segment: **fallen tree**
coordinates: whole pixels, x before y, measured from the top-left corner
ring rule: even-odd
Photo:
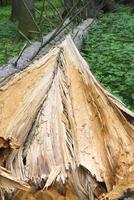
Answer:
[[[44,56],[22,71],[10,76],[1,82],[0,87],[0,108],[1,112],[0,129],[0,165],[7,168],[17,180],[25,181],[29,186],[29,191],[15,190],[8,191],[8,195],[12,193],[12,200],[30,199],[35,200],[48,199],[52,200],[56,199],[81,200],[108,199],[117,199],[122,197],[123,193],[129,189],[129,193],[133,192],[134,188],[134,126],[130,123],[134,118],[134,114],[130,111],[118,100],[102,88],[90,71],[87,64],[80,55],[73,42],[69,36],[61,44],[57,45]],[[1,195],[4,200],[5,194],[5,186]]]
[[[89,30],[92,23],[93,23],[93,19],[91,18],[87,18],[89,19],[85,20],[74,29],[72,31],[71,23],[69,19],[65,20],[65,21],[61,27],[56,29],[49,33],[45,36],[42,38],[42,42],[36,42],[29,46],[29,47],[22,49],[22,51],[18,57],[11,60],[10,60],[8,64],[4,65],[0,68],[0,80],[2,80],[13,74],[22,70],[28,66],[34,60],[38,59],[47,53],[52,47],[58,43],[60,43],[65,39],[66,35],[70,32],[72,39],[73,37],[74,42],[78,49],[80,49],[82,45],[83,39],[83,38]]]
[[[18,179],[11,174],[11,172],[0,166],[0,191],[1,189],[2,188],[6,188],[8,191],[8,188],[17,188],[21,190],[27,191],[31,190],[30,189],[29,183],[28,185],[26,182],[18,180]]]

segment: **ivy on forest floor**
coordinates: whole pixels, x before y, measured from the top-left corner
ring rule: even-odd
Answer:
[[[134,111],[134,14],[131,13],[131,8],[122,6],[122,9],[118,10],[115,12],[106,14],[99,19],[93,26],[90,32],[85,38],[82,53],[85,58],[89,64],[92,72],[96,75],[96,77],[102,84],[107,89],[113,94],[123,101],[127,106],[130,109]]]

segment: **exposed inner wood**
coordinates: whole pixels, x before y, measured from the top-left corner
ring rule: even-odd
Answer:
[[[18,180],[27,182],[31,186],[30,191],[21,191],[13,192],[12,199],[51,199],[49,200],[58,199],[86,200],[104,199],[108,197],[111,199],[118,199],[127,188],[134,189],[133,181],[134,169],[134,128],[127,119],[129,115],[131,119],[134,119],[134,114],[125,108],[124,105],[102,88],[90,71],[88,65],[80,55],[73,42],[69,36],[60,45],[56,46],[46,55],[21,72],[1,82],[0,91],[0,147],[1,157],[0,165],[6,167],[12,174]],[[5,186],[2,185],[0,178],[1,195],[3,199],[5,195]]]

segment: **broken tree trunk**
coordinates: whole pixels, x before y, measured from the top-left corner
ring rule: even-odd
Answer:
[[[0,199],[5,199],[1,197],[4,197],[4,191],[1,189],[6,189],[4,190],[9,192],[9,190],[15,188],[19,189],[23,191],[30,191],[31,188],[30,188],[29,184],[25,182],[18,179],[11,174],[11,172],[10,172],[4,168],[0,166]]]
[[[128,116],[134,120],[134,114],[125,108],[124,105],[102,88],[90,71],[87,64],[80,55],[73,42],[69,36],[65,41],[55,47],[46,55],[21,72],[11,76],[1,82],[0,89],[0,108],[1,112],[0,129],[0,147],[1,165],[7,168],[15,176],[20,180],[27,182],[31,185],[32,189],[30,192],[18,191],[13,193],[12,200],[25,199],[35,199],[39,200],[46,199],[55,200],[53,199],[84,200],[105,199],[109,197],[112,199],[118,199],[128,188],[133,191],[134,187],[134,128],[128,120]]]
[[[34,59],[39,59],[39,57],[42,57],[44,55],[49,52],[48,51],[50,50],[50,48],[52,48],[55,44],[60,43],[64,40],[69,31],[71,33],[71,37],[72,37],[75,44],[79,50],[82,47],[82,43],[83,43],[83,38],[89,30],[92,23],[93,23],[93,19],[89,18],[89,19],[83,21],[81,24],[78,25],[75,29],[70,31],[71,27],[70,25],[67,26],[68,23],[69,23],[69,19],[66,20],[64,23],[62,27],[63,30],[56,36],[52,40],[51,42],[47,42],[50,41],[50,40],[54,36],[54,33],[56,30],[55,30],[51,32],[50,33],[43,37],[43,43],[40,42],[35,42],[35,43],[33,43],[32,45],[28,47],[23,52],[19,58],[19,59],[17,58],[12,59],[11,61],[9,61],[9,63],[5,65],[4,65],[0,68],[0,81],[6,78],[12,74],[16,73],[17,72],[25,68],[33,61],[33,57]],[[38,53],[39,49],[41,48],[41,51]],[[17,59],[17,63],[15,67],[15,64],[14,63],[16,62]],[[41,48],[42,47],[42,45],[45,47]],[[38,53],[38,56],[36,56],[37,54]]]

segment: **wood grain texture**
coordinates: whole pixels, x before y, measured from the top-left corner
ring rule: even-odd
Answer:
[[[21,72],[1,82],[0,91],[0,131],[0,151],[7,149],[7,155],[1,164],[11,171],[11,173],[19,179],[28,182],[33,189],[29,192],[23,192],[19,191],[14,195],[13,199],[36,199],[40,200],[45,199],[58,199],[87,200],[104,199],[113,194],[113,199],[118,199],[127,188],[134,189],[133,184],[131,180],[134,173],[134,126],[127,120],[126,115],[134,120],[134,115],[131,111],[127,110],[123,104],[104,89],[97,81],[89,69],[89,67],[76,48],[70,36],[60,44],[54,47],[49,53]]]

